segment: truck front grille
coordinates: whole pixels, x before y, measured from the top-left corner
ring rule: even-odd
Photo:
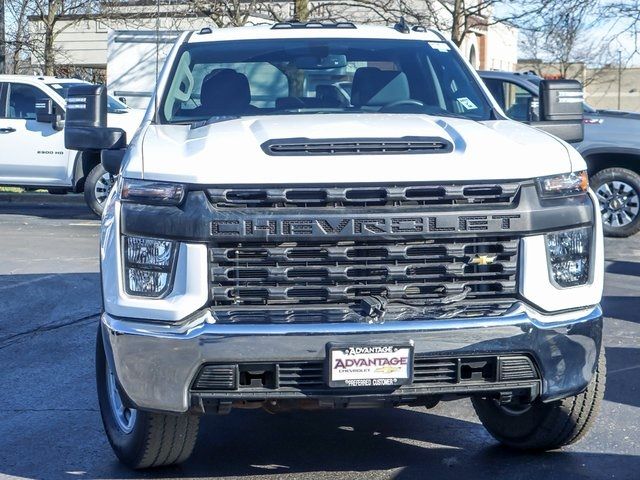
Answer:
[[[227,322],[260,321],[290,322],[307,321],[348,321],[353,314],[347,307],[356,307],[365,299],[375,296],[383,298],[389,307],[409,308],[419,313],[421,317],[472,316],[501,315],[516,301],[517,260],[519,239],[510,237],[429,239],[392,241],[361,241],[285,243],[221,243],[209,248],[212,306],[228,311],[220,313],[219,318]],[[338,307],[333,313],[306,308],[311,306]],[[306,307],[296,311],[289,307]]]
[[[491,183],[419,185],[401,186],[360,186],[356,187],[334,186],[264,187],[223,188],[225,187],[208,188],[207,193],[212,204],[219,209],[232,208],[272,208],[276,209],[289,208],[329,208],[362,206],[366,207],[381,206],[399,208],[458,205],[498,205],[502,207],[513,202],[521,187],[520,183],[514,182]]]

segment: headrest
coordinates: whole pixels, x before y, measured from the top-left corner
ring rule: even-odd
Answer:
[[[245,109],[250,105],[251,99],[251,95],[249,82],[246,76],[231,69],[216,69],[209,73],[203,80],[201,91],[201,104],[203,108],[212,113],[233,113],[239,110]]]
[[[316,86],[316,98],[320,99],[323,103],[330,107],[335,107],[348,106],[348,103],[343,95],[340,94],[338,87],[334,85],[329,85],[321,84]]]
[[[356,107],[363,106],[382,106],[395,102],[410,99],[410,91],[407,77],[405,73],[396,71],[381,70],[375,67],[363,67],[356,70],[353,80],[351,99],[351,104]]]

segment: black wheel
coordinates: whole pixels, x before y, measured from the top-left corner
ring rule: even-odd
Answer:
[[[473,398],[472,402],[479,419],[491,435],[506,446],[523,450],[551,450],[577,442],[586,435],[595,420],[604,395],[606,371],[604,349],[602,349],[595,374],[585,391],[578,395],[549,403],[535,402],[528,405],[500,405],[495,399],[485,398]]]
[[[200,417],[188,414],[170,415],[154,413],[128,408],[121,398],[114,376],[106,361],[101,331],[99,326],[96,347],[96,371],[98,398],[103,425],[110,444],[119,460],[130,468],[140,469],[178,464],[187,460],[195,447],[198,433]]]
[[[100,217],[104,208],[104,204],[114,184],[114,176],[107,172],[99,162],[89,173],[86,178],[84,186],[84,195],[87,205]]]
[[[591,186],[599,201],[602,217],[604,234],[613,237],[628,237],[640,231],[640,175],[630,170],[622,168],[609,168],[599,172],[590,179]]]

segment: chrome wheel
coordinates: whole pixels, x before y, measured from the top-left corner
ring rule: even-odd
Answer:
[[[111,412],[118,427],[123,433],[128,434],[133,430],[137,415],[137,410],[126,407],[124,405],[117,387],[115,377],[107,365],[107,390]]]
[[[603,222],[608,225],[614,227],[620,227],[628,225],[634,221],[640,211],[640,200],[636,191],[631,185],[621,181],[610,181],[602,184],[597,190],[596,194],[599,201]]]
[[[94,196],[97,202],[101,204],[105,202],[114,184],[114,177],[109,172],[105,172],[97,181],[94,187]]]

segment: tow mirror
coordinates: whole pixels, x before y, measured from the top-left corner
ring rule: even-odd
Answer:
[[[59,131],[64,128],[64,113],[60,111],[58,106],[54,103],[52,99],[48,97],[44,97],[37,100],[35,105],[36,115],[36,121],[40,123],[50,123],[55,130]]]
[[[126,132],[119,128],[107,127],[107,95],[105,86],[88,84],[71,87],[67,97],[67,111],[65,131],[65,148],[80,151],[99,151],[102,157],[109,157],[108,165],[103,164],[106,170],[113,174],[117,174],[127,145]],[[104,155],[104,151],[109,151],[109,155]],[[120,162],[114,161],[119,157]]]
[[[539,120],[531,123],[535,127],[548,132],[570,143],[582,141],[584,137],[583,116],[583,106],[584,96],[582,84],[575,80],[542,80],[540,84],[540,107]]]

